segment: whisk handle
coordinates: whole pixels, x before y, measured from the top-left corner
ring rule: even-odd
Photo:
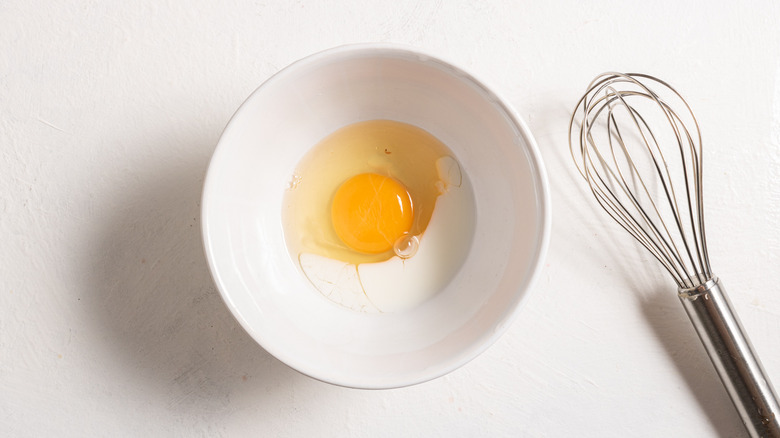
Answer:
[[[731,304],[725,291],[716,277],[697,287],[679,290],[680,299],[737,410],[751,437],[780,438],[780,408],[776,394]]]

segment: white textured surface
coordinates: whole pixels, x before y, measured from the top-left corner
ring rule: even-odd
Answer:
[[[705,182],[709,244],[714,269],[723,280],[769,375],[780,385],[780,185],[780,7],[777,3],[585,2],[337,2],[83,2],[6,0],[0,4],[0,391],[0,436],[532,436],[717,436],[741,436],[743,430],[664,273],[638,248],[596,212],[572,172],[566,134],[569,112],[590,79],[603,70],[643,71],[669,80],[689,99],[701,123],[705,146]],[[238,104],[264,79],[299,57],[342,43],[369,41],[405,42],[450,59],[485,80],[512,103],[533,129],[551,176],[554,230],[547,262],[535,294],[509,332],[482,356],[448,376],[415,387],[388,391],[362,391],[334,387],[297,374],[255,345],[229,314],[212,285],[201,250],[198,211],[203,173],[221,131]]]

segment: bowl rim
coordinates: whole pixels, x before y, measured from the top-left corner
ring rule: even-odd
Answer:
[[[388,389],[405,387],[420,384],[446,375],[463,366],[482,354],[502,336],[514,322],[523,308],[535,292],[535,287],[548,252],[551,230],[551,199],[547,172],[537,143],[529,127],[503,96],[485,82],[444,57],[430,53],[417,47],[396,43],[351,43],[337,46],[316,52],[295,61],[271,75],[249,94],[231,116],[223,129],[207,166],[202,188],[200,214],[202,244],[213,283],[233,317],[258,345],[291,369],[316,380],[344,387],[360,389]],[[260,90],[273,84],[302,67],[350,53],[354,54],[392,52],[415,56],[422,60],[433,60],[481,90],[484,94],[494,96],[494,102],[515,126],[524,141],[532,170],[531,174],[537,199],[537,215],[540,220],[540,227],[531,260],[527,270],[530,275],[517,285],[515,295],[522,295],[497,318],[493,329],[488,336],[434,366],[421,370],[416,377],[401,381],[377,384],[356,383],[347,377],[338,378],[331,375],[323,376],[309,370],[302,370],[295,359],[265,340],[266,336],[250,325],[249,321],[239,317],[240,311],[233,305],[230,294],[220,280],[208,230],[209,182],[212,177],[213,158],[223,147],[223,138],[237,117]]]

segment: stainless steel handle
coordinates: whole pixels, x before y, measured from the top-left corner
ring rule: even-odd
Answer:
[[[714,278],[696,287],[678,290],[680,299],[738,412],[751,437],[780,438],[780,408],[776,394],[745,332],[718,278]]]

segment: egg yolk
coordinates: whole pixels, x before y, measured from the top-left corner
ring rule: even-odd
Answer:
[[[337,189],[332,202],[331,215],[333,225],[337,235],[347,246],[356,251],[371,254],[378,254],[392,249],[395,242],[411,229],[413,222],[413,210],[411,198],[405,187],[399,182],[391,178],[373,173],[365,173],[350,178]]]

